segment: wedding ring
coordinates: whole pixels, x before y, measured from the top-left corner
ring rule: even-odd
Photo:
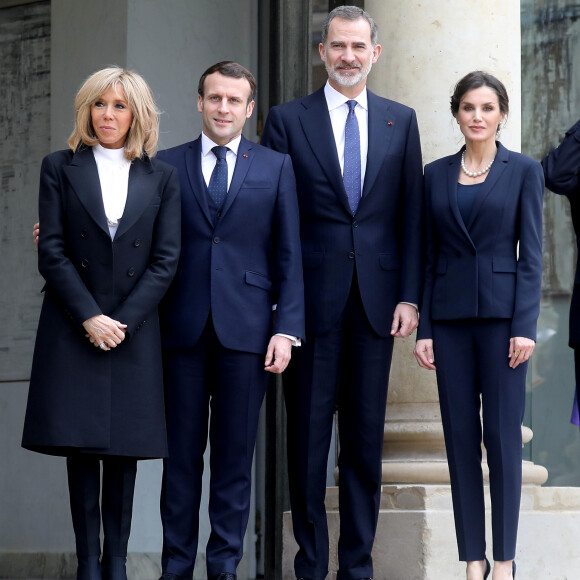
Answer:
[[[103,343],[99,344],[99,348],[101,349],[105,349],[106,345],[105,342],[101,342]]]
[[[515,357],[518,357],[521,351],[520,349],[516,349],[514,352]]]

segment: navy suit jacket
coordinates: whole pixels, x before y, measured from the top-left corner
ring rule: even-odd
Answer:
[[[307,333],[322,334],[329,330],[338,320],[347,301],[355,268],[364,308],[371,325],[380,336],[389,336],[395,304],[402,301],[418,304],[421,298],[423,177],[419,135],[415,113],[412,109],[368,92],[368,158],[362,196],[356,215],[352,216],[345,191],[326,99],[323,88],[301,99],[272,108],[269,112],[261,143],[275,150],[290,154],[296,175],[299,205],[305,292]]]
[[[566,133],[564,139],[558,148],[554,149],[546,156],[542,162],[547,187],[556,193],[566,195],[570,202],[572,219],[578,248],[580,252],[580,120]],[[577,266],[570,312],[570,324],[569,344],[574,348],[580,347],[580,272]]]
[[[194,346],[200,338],[211,310],[214,328],[222,346],[234,350],[265,354],[272,333],[281,333],[304,338],[304,306],[298,211],[294,176],[290,158],[241,138],[236,164],[226,201],[214,223],[208,204],[208,195],[201,168],[201,137],[194,141],[159,153],[158,157],[177,168],[180,180],[182,208],[182,249],[176,277],[162,304],[162,329],[164,347],[175,348]],[[272,305],[276,303],[277,308],[273,325]]]
[[[479,318],[495,318],[512,319],[511,335],[535,339],[540,305],[542,266],[542,205],[544,181],[540,164],[526,156],[510,151],[499,143],[497,155],[483,186],[477,194],[468,223],[464,223],[457,204],[457,185],[460,168],[461,152],[438,160],[425,166],[427,261],[423,302],[418,338],[432,338],[431,321]]]

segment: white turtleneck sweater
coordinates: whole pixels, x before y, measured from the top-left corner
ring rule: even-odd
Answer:
[[[126,202],[128,189],[128,181],[131,162],[126,159],[124,155],[124,148],[116,149],[107,149],[98,144],[91,148],[97,165],[104,207],[110,234],[112,239],[114,239],[120,220],[123,214]]]

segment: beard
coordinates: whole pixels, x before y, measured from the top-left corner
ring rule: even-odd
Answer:
[[[325,62],[325,67],[328,75],[334,82],[343,87],[351,87],[357,85],[367,77],[371,70],[372,66],[372,62],[369,62],[368,66],[364,66],[352,63],[349,63],[349,66],[357,66],[357,71],[345,71],[341,68],[346,63],[342,63],[332,68]]]

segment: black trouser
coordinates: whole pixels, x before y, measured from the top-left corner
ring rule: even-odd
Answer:
[[[99,556],[101,552],[100,543],[100,528],[102,519],[104,535],[103,550],[103,559],[111,557],[126,557],[131,525],[134,489],[138,462],[135,458],[114,456],[108,457],[85,454],[79,454],[67,457],[68,482],[72,519],[76,542],[76,551],[78,556]],[[101,481],[100,464],[101,460],[103,464],[102,491],[101,503]]]

